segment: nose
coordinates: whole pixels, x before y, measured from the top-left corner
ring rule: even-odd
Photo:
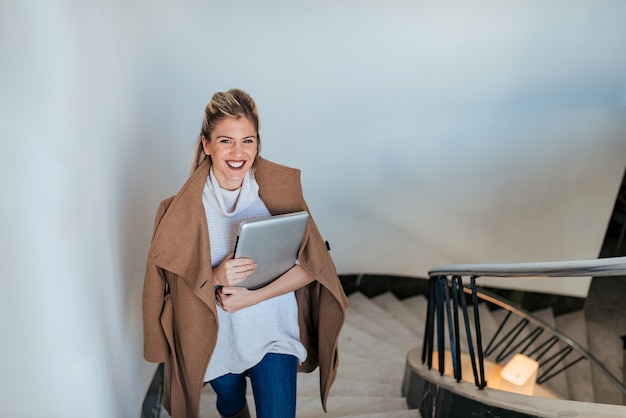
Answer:
[[[238,155],[240,154],[242,150],[242,146],[241,142],[237,141],[235,141],[233,145],[232,152],[233,154]]]

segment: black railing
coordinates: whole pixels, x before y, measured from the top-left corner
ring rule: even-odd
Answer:
[[[452,372],[455,379],[461,382],[461,330],[464,330],[475,383],[479,389],[486,387],[485,370],[485,357],[495,355],[495,362],[502,362],[514,353],[524,354],[539,362],[541,372],[537,377],[537,383],[542,384],[581,361],[586,360],[607,377],[613,385],[626,395],[626,387],[595,357],[582,346],[540,318],[499,296],[478,287],[476,281],[480,276],[499,277],[555,277],[626,276],[626,256],[605,259],[565,262],[502,264],[475,264],[442,266],[430,270],[429,295],[426,326],[422,351],[422,362],[432,369],[433,353],[437,349],[438,371],[443,375],[445,370],[446,339],[452,361]],[[509,311],[485,349],[482,344],[482,334],[479,313],[479,300],[488,302]],[[514,314],[518,321],[507,329],[507,324]],[[472,305],[473,325],[470,321],[468,298]],[[463,277],[470,277],[469,285],[463,284]],[[540,336],[547,336],[543,342],[538,343]],[[459,325],[459,311],[462,316],[462,325]],[[447,327],[448,335],[443,335]],[[559,350],[557,343],[562,343]]]

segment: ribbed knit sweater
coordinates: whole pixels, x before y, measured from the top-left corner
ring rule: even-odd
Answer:
[[[306,350],[299,339],[298,309],[294,291],[232,313],[226,312],[217,306],[219,326],[216,346],[206,371],[204,381],[207,382],[228,373],[241,373],[256,365],[268,353],[292,354],[302,362],[307,358]],[[226,256],[233,251],[237,235],[239,223],[244,220],[257,219],[270,216],[269,211],[259,196],[258,185],[250,171],[245,177],[241,188],[231,191],[222,189],[217,182],[211,169],[204,188],[203,200],[209,231],[212,264],[214,268],[222,262]]]

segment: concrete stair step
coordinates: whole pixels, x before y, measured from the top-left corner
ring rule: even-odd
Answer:
[[[353,369],[348,365],[341,363],[337,377],[331,389],[330,396],[390,396],[395,397],[401,395],[402,375],[392,376],[387,371],[377,374],[371,369],[361,369],[359,374],[348,371],[342,371],[342,369]],[[319,374],[316,369],[315,371],[307,374],[301,372],[298,376],[298,396],[319,396]]]
[[[380,340],[368,333],[352,325],[347,319],[339,338],[340,351],[348,352],[353,356],[379,364],[400,364],[404,365],[406,355],[406,351],[383,340]]]
[[[398,364],[391,365],[382,365],[371,362],[358,362],[342,361],[343,369],[339,368],[337,376],[339,378],[349,380],[363,380],[364,373],[367,373],[367,376],[372,376],[373,380],[376,380],[380,382],[389,383],[395,382],[401,379],[404,368],[399,366]],[[400,375],[396,374],[399,370]]]
[[[623,343],[620,337],[603,325],[595,321],[590,320],[586,322],[588,334],[588,342],[590,351],[614,376],[618,377],[623,376],[624,358],[624,354]],[[623,397],[621,392],[611,384],[609,380],[595,368],[592,368],[592,377],[594,388],[595,403],[603,403],[621,405],[623,404]]]
[[[377,396],[369,396],[365,397],[359,396],[332,396],[328,398],[327,413],[324,413],[318,395],[316,398],[317,402],[307,402],[298,409],[297,418],[341,417],[356,416],[365,414],[382,413],[386,413],[389,411],[395,411],[408,410],[406,403],[406,399],[400,396],[395,397]]]
[[[354,321],[357,317],[365,322],[364,326],[368,326],[371,334],[382,341],[393,341],[394,346],[398,343],[403,345],[403,349],[413,347],[420,342],[415,333],[398,320],[390,313],[359,292],[349,295],[350,309],[353,311],[349,318]]]
[[[359,415],[352,415],[349,417],[356,418],[422,418],[418,410],[414,409],[415,410],[410,410],[388,411],[380,413],[365,414]]]
[[[420,313],[412,311],[389,291],[371,299],[372,302],[390,314],[398,321],[415,334],[418,340],[422,340],[425,327],[425,312]]]
[[[544,384],[544,385],[560,394],[567,399],[570,397],[567,379],[567,375],[564,373],[559,373]],[[532,314],[538,318],[543,320],[550,325],[556,328],[556,322],[552,308],[547,308],[535,311]],[[560,344],[556,344],[543,356],[542,360],[545,360],[558,353],[563,348]],[[552,335],[549,332],[545,332],[535,341],[534,346],[538,346]],[[566,365],[568,360],[572,360],[576,357],[572,356],[572,358],[567,358],[563,361],[559,362],[551,371],[556,371]]]
[[[346,369],[353,368],[377,368],[388,369],[401,365],[403,370],[404,361],[400,361],[396,359],[380,358],[369,358],[348,351],[348,348],[343,345],[339,349],[339,360],[342,365],[347,365]],[[352,338],[346,335],[345,339],[350,339]]]
[[[417,295],[408,298],[402,299],[401,302],[407,309],[424,323],[426,318],[428,303],[428,299],[423,295]]]
[[[216,401],[216,395],[208,385],[203,391],[200,404],[200,417],[205,418],[221,418],[217,410],[215,405]],[[250,393],[247,397],[247,400],[250,411],[252,417],[256,417],[256,414],[254,410],[254,398]],[[162,418],[171,418],[167,411],[161,406],[161,409],[159,417]],[[318,401],[319,403],[319,396]]]
[[[565,371],[566,378],[568,383],[569,393],[572,400],[587,402],[594,402],[594,390],[592,378],[591,365],[588,361],[580,361]],[[586,318],[583,311],[576,311],[566,314],[555,316],[556,328],[588,350]]]

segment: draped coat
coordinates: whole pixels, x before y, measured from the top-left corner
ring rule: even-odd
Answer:
[[[143,311],[144,357],[148,362],[165,363],[163,404],[173,418],[198,418],[200,400],[205,372],[216,344],[219,323],[217,317],[208,227],[201,195],[211,166],[207,158],[194,172],[176,195],[161,202],[156,215],[154,230],[145,273],[142,304]],[[299,254],[299,262],[315,279],[312,283],[296,291],[301,341],[308,351],[308,358],[299,366],[299,371],[310,372],[319,366],[321,403],[324,409],[329,391],[336,375],[338,364],[338,337],[343,324],[348,303],[340,283],[327,246],[311,217],[307,226]],[[276,164],[257,155],[254,174],[259,186],[260,196],[272,215],[308,210],[303,196],[299,170]]]

